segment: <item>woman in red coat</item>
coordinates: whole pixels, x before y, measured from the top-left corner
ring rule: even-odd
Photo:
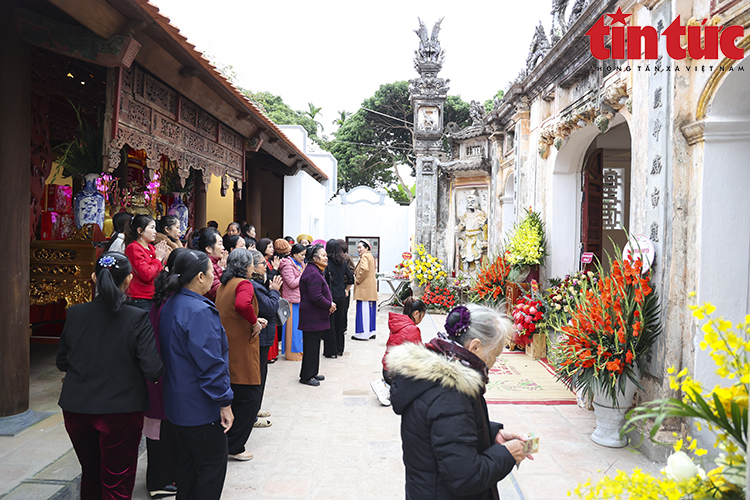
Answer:
[[[426,309],[425,305],[421,300],[408,297],[404,303],[403,314],[389,313],[389,321],[388,321],[390,333],[386,346],[386,351],[382,359],[383,369],[383,377],[382,379],[371,382],[371,386],[382,405],[386,406],[390,406],[390,379],[386,362],[386,357],[391,347],[408,342],[422,344],[421,332],[417,325],[419,325],[426,315]]]
[[[131,300],[131,304],[142,309],[149,310],[153,304],[154,288],[154,280],[163,268],[163,263],[171,251],[164,240],[155,246],[153,244],[156,238],[156,225],[154,220],[150,215],[138,214],[130,220],[130,238],[132,242],[127,245],[124,252],[131,264],[133,277],[128,288],[127,292]]]

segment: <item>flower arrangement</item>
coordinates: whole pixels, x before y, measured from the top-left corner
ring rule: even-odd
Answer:
[[[599,265],[598,271],[601,278],[597,281],[586,276],[581,293],[578,297],[572,295],[571,318],[567,323],[557,322],[550,325],[558,332],[559,342],[554,345],[552,356],[558,378],[572,389],[581,389],[589,394],[597,387],[616,407],[617,393],[624,393],[627,378],[640,387],[636,370],[644,371],[645,356],[651,349],[660,332],[658,299],[649,284],[650,276],[641,277],[641,260],[632,263],[619,259],[610,259],[611,272],[606,276]]]
[[[505,298],[506,289],[508,277],[511,267],[507,259],[506,252],[502,252],[491,261],[485,261],[480,268],[476,278],[471,288],[472,301],[490,304],[497,304]]]
[[[524,295],[519,298],[515,306],[511,315],[514,321],[514,326],[517,332],[517,338],[515,343],[525,346],[531,344],[533,335],[543,329],[546,307],[541,296],[533,293],[530,295]]]
[[[96,183],[97,190],[104,196],[106,203],[110,200],[110,192],[116,192],[118,183],[118,179],[109,174],[105,173],[97,178]]]
[[[655,477],[636,469],[631,475],[619,470],[614,478],[604,477],[594,485],[589,481],[576,487],[573,493],[585,499],[606,498],[694,499],[705,498],[732,499],[745,498],[746,478],[746,439],[748,408],[748,391],[750,387],[750,364],[747,359],[750,346],[750,315],[745,317],[744,322],[734,325],[720,317],[714,318],[715,307],[705,302],[702,306],[691,306],[693,316],[700,320],[706,320],[702,327],[704,338],[700,345],[703,350],[710,349],[710,355],[717,367],[716,374],[734,383],[728,387],[716,386],[708,392],[684,369],[677,373],[674,367],[668,368],[670,388],[681,391],[681,397],[652,401],[630,412],[626,432],[640,422],[653,421],[649,434],[652,440],[667,417],[690,417],[699,431],[705,426],[716,434],[714,447],[721,451],[713,461],[714,467],[706,473],[695,461],[708,452],[698,448],[696,441],[689,436],[684,440],[678,439],[674,446],[674,451],[661,475]]]
[[[513,266],[518,268],[527,266],[544,265],[547,256],[545,232],[545,226],[540,214],[528,208],[524,218],[514,226],[512,235],[505,246],[508,253],[508,262]]]
[[[403,261],[396,264],[394,270],[394,277],[401,278],[410,279],[412,275],[412,269],[411,259],[404,259]]]
[[[447,275],[442,260],[434,257],[426,252],[424,245],[417,245],[415,254],[410,265],[410,276],[417,280],[418,284],[422,286],[435,280],[444,279]]]
[[[148,183],[144,192],[144,196],[147,203],[148,202],[152,210],[152,211],[156,211],[156,206],[159,200],[160,182],[160,173],[158,171],[154,172],[152,181]]]
[[[450,289],[445,283],[443,279],[439,281],[431,283],[427,285],[421,299],[427,308],[446,312],[453,308],[458,302],[458,298],[455,292]]]
[[[572,305],[575,299],[579,297],[583,291],[585,285],[595,284],[597,280],[596,275],[591,271],[586,272],[582,271],[577,271],[571,275],[567,275],[561,279],[550,279],[551,287],[546,292],[547,318],[552,322],[558,322],[566,323],[572,317]]]

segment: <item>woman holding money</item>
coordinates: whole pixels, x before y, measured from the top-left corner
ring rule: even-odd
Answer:
[[[475,305],[457,307],[450,312],[445,323],[446,331],[427,344],[405,343],[391,348],[386,359],[392,379],[391,400],[394,411],[402,417],[403,460],[406,467],[406,499],[498,499],[496,484],[525,458],[532,458],[525,449],[526,438],[504,429],[502,424],[490,422],[484,396],[489,370],[503,349],[506,337],[513,330],[510,321],[491,309]]]

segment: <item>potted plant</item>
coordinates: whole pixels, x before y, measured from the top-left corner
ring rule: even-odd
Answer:
[[[104,197],[97,188],[97,180],[102,171],[102,135],[101,126],[91,127],[81,115],[81,109],[70,103],[76,115],[78,123],[75,137],[71,140],[56,147],[55,150],[62,154],[58,161],[62,167],[64,177],[76,177],[83,178],[83,189],[74,196],[73,206],[75,226],[80,228],[89,223],[97,223],[103,230],[105,213],[105,202]]]
[[[747,478],[746,451],[747,443],[748,393],[750,389],[750,363],[748,359],[748,333],[750,329],[750,316],[746,316],[743,322],[734,325],[720,317],[714,317],[715,307],[707,302],[700,306],[691,306],[694,317],[702,321],[703,340],[700,344],[701,349],[708,350],[716,365],[716,374],[720,376],[726,385],[707,390],[684,369],[679,372],[673,366],[668,369],[670,388],[679,391],[679,397],[655,400],[631,411],[624,433],[635,428],[637,424],[646,423],[651,440],[658,443],[654,438],[666,418],[692,418],[697,430],[708,429],[716,434],[714,446],[720,453],[708,459],[707,450],[699,448],[695,439],[688,435],[673,443],[673,451],[661,475],[655,476],[636,470],[631,473],[618,470],[615,477],[605,476],[595,483],[580,484],[572,492],[580,498],[594,499],[619,498],[746,499]]]
[[[507,260],[514,269],[514,273],[510,278],[517,282],[534,280],[539,281],[539,267],[544,265],[547,256],[545,226],[540,214],[528,208],[524,218],[513,227],[512,233],[507,242],[505,248],[508,254]]]
[[[579,390],[594,397],[594,407],[597,417],[597,427],[591,439],[604,446],[621,447],[627,445],[627,439],[620,436],[625,413],[631,404],[636,387],[640,387],[639,376],[645,369],[646,358],[661,331],[658,298],[649,285],[650,275],[641,276],[641,260],[631,263],[618,258],[609,260],[611,271],[606,275],[598,265],[599,278],[596,282],[586,274],[587,279],[580,294],[572,297],[570,321],[550,325],[559,335],[559,342],[553,346],[553,361],[558,379],[574,390]]]

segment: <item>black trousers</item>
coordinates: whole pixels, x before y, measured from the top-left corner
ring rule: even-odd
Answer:
[[[178,438],[180,459],[177,474],[177,500],[220,500],[227,469],[227,439],[220,421],[197,426],[175,426]]]
[[[308,380],[318,375],[320,359],[320,346],[322,337],[328,330],[314,332],[303,331],[303,357],[301,366],[300,377],[301,380]]]
[[[344,354],[344,333],[346,330],[346,316],[349,311],[349,297],[334,297],[333,300],[336,304],[336,309],[331,316],[331,329],[336,346],[336,352],[333,354]],[[328,354],[324,349],[323,354]]]
[[[234,455],[243,453],[257,417],[262,397],[262,385],[252,385],[230,384],[234,394],[234,398],[232,402],[232,411],[234,415],[234,423],[227,434],[228,446],[228,454]]]
[[[350,305],[351,295],[351,290],[350,294],[344,297],[344,301],[342,303],[342,307],[341,307],[343,314],[343,320],[342,318],[343,326],[343,331],[345,336],[348,326],[348,310]],[[337,302],[337,310],[338,312],[339,306]]]
[[[260,362],[261,384],[261,392],[260,397],[259,410],[262,406],[262,402],[265,389],[268,370],[268,354],[271,346],[260,346]]]
[[[148,491],[153,491],[161,489],[176,482],[177,467],[179,459],[179,453],[177,431],[174,425],[167,420],[162,420],[160,424],[159,440],[146,439],[147,449],[147,473],[146,482]]]

